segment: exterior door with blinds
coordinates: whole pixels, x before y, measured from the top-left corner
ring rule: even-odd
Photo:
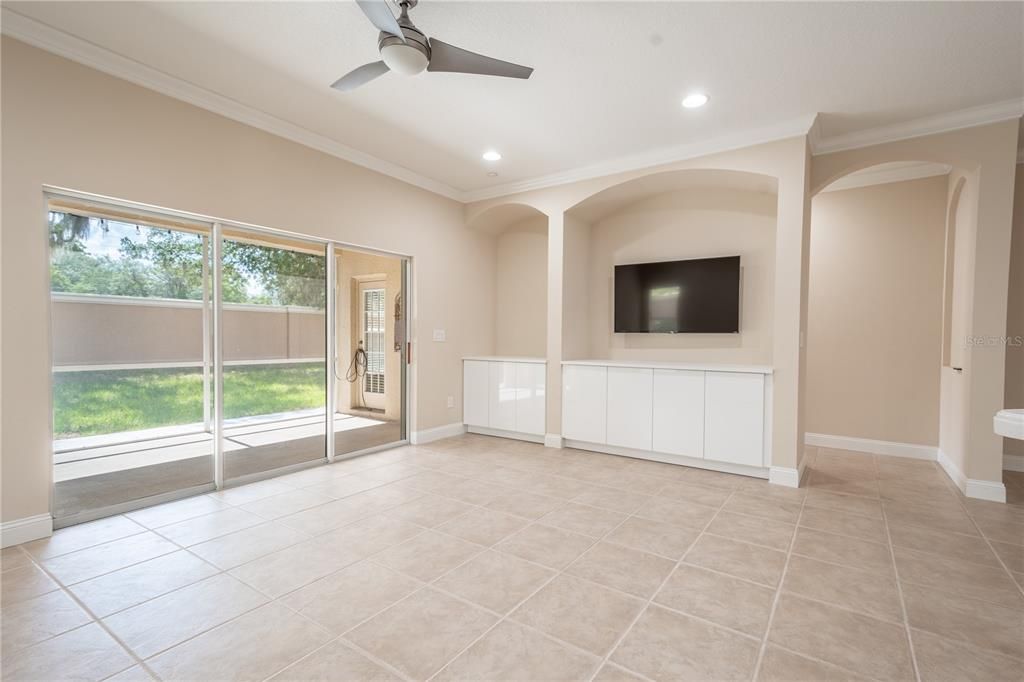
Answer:
[[[366,407],[385,410],[385,394],[387,378],[385,374],[386,348],[387,343],[386,332],[386,298],[385,281],[361,282],[359,288],[361,339],[366,355],[366,371],[362,379],[362,390]]]

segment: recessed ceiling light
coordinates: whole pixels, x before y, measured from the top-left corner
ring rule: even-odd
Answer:
[[[502,156],[498,151],[494,150],[488,150],[483,153],[482,158],[487,161],[497,161],[501,160]]]
[[[708,102],[708,96],[702,93],[693,93],[686,96],[682,101],[682,107],[689,109],[698,108],[704,105]]]

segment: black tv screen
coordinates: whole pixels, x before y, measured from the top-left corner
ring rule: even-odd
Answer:
[[[740,278],[740,256],[621,265],[615,266],[614,297],[614,333],[735,333],[739,331]]]

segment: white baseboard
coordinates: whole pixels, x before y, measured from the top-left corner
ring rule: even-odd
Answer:
[[[465,432],[465,426],[461,423],[453,423],[419,431],[412,432],[410,439],[411,444],[423,444],[450,437],[461,435]]]
[[[494,429],[487,427],[471,426],[467,426],[466,431],[470,433],[490,436],[531,442],[540,444],[544,442],[544,436],[536,434],[529,434],[518,432],[499,429]]]
[[[54,529],[51,514],[41,514],[16,520],[0,524],[0,547],[4,548],[51,536]]]
[[[668,454],[611,445],[564,439],[564,446],[571,448],[673,464],[765,479],[769,478],[769,469],[765,467],[755,467]]]
[[[969,479],[960,469],[941,449],[938,453],[938,463],[957,487],[969,498],[1005,503],[1006,499],[1006,492],[1004,484],[1000,481],[991,481],[976,479]]]
[[[792,488],[798,488],[800,483],[801,473],[800,469],[788,467],[777,467],[773,466],[769,468],[769,483]]]
[[[549,433],[544,435],[544,446],[554,448],[559,448],[559,449],[563,447],[563,437],[559,434],[553,434]]]
[[[807,432],[805,436],[805,444],[814,446],[848,450],[886,456],[895,456],[934,461],[938,459],[938,448],[934,446],[842,436]]]
[[[1003,458],[1003,470],[1007,471],[1024,472],[1024,455],[1004,453]]]

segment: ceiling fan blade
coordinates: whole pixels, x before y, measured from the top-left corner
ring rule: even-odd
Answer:
[[[357,88],[383,75],[389,71],[389,67],[382,61],[377,61],[360,66],[337,80],[331,87],[342,92],[348,92]]]
[[[386,0],[355,0],[360,8],[373,25],[380,31],[400,38],[405,41],[404,35],[396,19],[387,4]]]
[[[437,39],[430,38],[431,55],[427,70],[439,72],[452,72],[499,76],[513,78],[528,79],[533,72],[533,68],[514,64],[475,53],[453,46]]]

